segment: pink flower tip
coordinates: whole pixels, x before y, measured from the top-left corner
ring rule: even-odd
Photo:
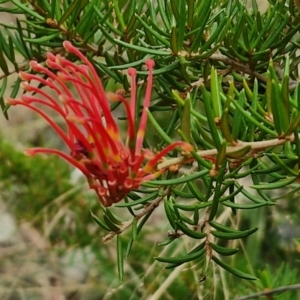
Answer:
[[[40,65],[37,61],[32,60],[29,64],[33,70],[39,72],[43,70],[43,68],[41,64]]]
[[[29,84],[27,83],[29,82],[22,82],[21,85],[22,89],[25,91],[29,92],[33,90],[32,86]]]
[[[63,44],[63,46],[67,51],[72,52],[72,51],[74,47],[70,41],[64,41]]]
[[[56,65],[55,58],[54,56],[54,60],[48,57],[46,61],[47,66],[54,69]]]
[[[56,57],[53,53],[49,52],[45,55],[47,56],[47,60],[55,61]]]
[[[145,62],[145,63],[148,68],[149,69],[153,69],[155,65],[155,61],[151,59],[147,59]]]
[[[135,76],[137,72],[135,68],[128,68],[127,72],[129,76]]]
[[[30,74],[26,73],[27,72],[20,71],[19,74],[18,73],[20,79],[25,80],[29,80],[30,78]]]

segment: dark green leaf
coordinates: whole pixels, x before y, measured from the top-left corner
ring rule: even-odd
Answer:
[[[215,256],[213,254],[212,259],[217,265],[218,265],[234,275],[244,279],[251,280],[256,280],[257,278],[253,276],[243,272],[234,268],[229,265],[226,264],[220,260]]]
[[[256,231],[257,231],[258,228],[253,228],[248,230],[242,231],[237,231],[233,230],[232,232],[212,231],[211,230],[211,234],[220,239],[230,240],[234,239],[238,239],[246,237],[250,235]]]
[[[174,257],[155,257],[156,260],[161,262],[175,264],[182,264],[191,261],[195,260],[204,255],[205,251],[205,249],[202,249],[198,251],[193,253],[188,254],[184,256]]]
[[[121,283],[123,282],[124,274],[124,265],[123,250],[121,236],[120,234],[117,234],[117,261],[118,269],[119,279]]]
[[[29,8],[25,5],[20,2],[21,1],[15,0],[11,0],[11,2],[21,9],[23,12],[41,21],[44,21],[45,18],[39,14],[37,13],[33,10]]]
[[[0,67],[7,76],[9,73],[8,67],[5,59],[4,56],[2,49],[1,48],[1,44],[0,47]]]
[[[91,211],[90,212],[90,213],[95,222],[101,227],[106,230],[108,231],[112,230],[103,222]]]
[[[231,249],[223,247],[213,243],[209,243],[209,244],[213,250],[217,252],[217,253],[222,255],[224,256],[228,256],[233,255],[237,253],[239,249]]]

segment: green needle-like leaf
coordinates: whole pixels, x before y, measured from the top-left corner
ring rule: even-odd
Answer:
[[[300,111],[297,116],[290,125],[283,135],[283,137],[286,137],[292,134],[297,127],[299,126],[300,122]]]
[[[257,278],[249,274],[243,272],[234,268],[227,264],[226,264],[220,260],[215,256],[213,254],[212,259],[217,265],[218,265],[227,271],[233,274],[234,275],[244,279],[251,280],[256,280]]]
[[[109,228],[110,230],[114,232],[118,232],[120,231],[119,227],[118,227],[111,221],[107,215],[104,215],[103,218],[106,224]]]
[[[9,72],[7,64],[3,54],[3,52],[0,46],[0,67],[6,75],[10,73]]]
[[[218,152],[217,156],[216,157],[216,164],[215,162],[216,169],[219,169],[222,165],[222,164],[226,158],[226,154],[227,144],[225,140],[224,140],[219,151]]]
[[[58,23],[60,25],[64,23],[69,17],[71,14],[75,14],[74,15],[72,19],[74,19],[67,25],[72,26],[76,18],[80,11],[88,2],[88,0],[82,0],[84,1],[78,0],[74,0],[76,1],[72,1],[71,4],[67,9],[59,20]]]
[[[171,26],[169,16],[171,15],[168,9],[167,2],[162,0],[157,0],[158,8],[158,10],[162,19],[163,22],[168,32],[171,28]]]
[[[226,157],[236,159],[243,159],[251,150],[251,146],[249,145],[247,146],[246,146],[236,151],[231,152],[226,154]]]
[[[267,205],[271,205],[267,202],[264,202],[252,204],[242,204],[233,202],[228,200],[229,201],[224,201],[221,203],[225,206],[230,207],[233,209],[254,209],[262,207]]]
[[[194,11],[193,27],[197,28],[197,33],[190,48],[190,52],[197,52],[197,51],[199,47],[202,43],[201,43],[203,39],[203,33],[205,26],[206,26],[209,19],[212,7],[212,0],[208,0],[206,1],[201,1],[196,13]],[[192,7],[190,4],[190,8]]]
[[[171,39],[170,44],[172,52],[173,55],[177,55],[178,53],[177,35],[177,32],[176,27],[172,27],[171,32]]]
[[[30,15],[38,20],[43,21],[45,20],[45,18],[39,14],[37,13],[33,10],[29,8],[25,5],[20,2],[21,1],[15,0],[11,0],[11,2],[21,9],[21,10],[29,15]]]
[[[225,256],[229,256],[233,255],[237,253],[239,249],[231,249],[223,247],[213,243],[209,243],[209,244],[213,250],[217,252],[219,254]]]
[[[143,18],[139,17],[141,16],[136,15],[137,19],[141,22],[145,29],[145,30],[149,31],[150,34],[157,38],[157,40],[158,40],[163,44],[168,47],[170,47],[170,42],[164,38],[156,31],[149,26]]]
[[[281,167],[282,169],[286,171],[286,172],[289,176],[298,177],[299,173],[293,170],[294,169],[289,168],[287,164],[281,159],[280,158],[276,153],[272,153],[273,160],[275,161],[277,165]]]
[[[188,142],[193,143],[193,142],[191,134],[191,102],[190,95],[188,94],[185,99],[184,101],[183,114],[182,112],[181,123],[181,129],[183,133],[183,135],[187,138]]]
[[[190,237],[196,239],[202,239],[206,237],[206,233],[201,232],[189,229],[188,227],[181,222],[175,222],[177,223],[177,227],[185,234]]]
[[[223,135],[227,142],[231,143],[233,142],[233,138],[232,138],[229,124],[228,120],[229,114],[229,109],[227,108],[226,107],[223,111],[222,116],[220,120],[220,129]]]
[[[121,203],[114,206],[118,207],[131,207],[142,204],[145,204],[150,201],[155,199],[158,195],[158,192],[156,191],[144,197],[142,197],[136,200],[125,203]]]
[[[32,43],[41,44],[41,43],[45,43],[61,35],[61,34],[58,30],[58,32],[45,36],[38,38],[24,38],[24,41]]]
[[[2,80],[1,84],[0,93],[0,104],[3,112],[6,119],[8,120],[8,116],[7,111],[4,111],[6,106],[4,102],[4,93],[6,89],[8,80],[6,75]]]
[[[124,260],[123,251],[121,235],[119,234],[117,234],[117,261],[118,269],[119,279],[121,283],[123,282],[124,274]]]
[[[169,185],[176,185],[190,181],[194,179],[200,178],[205,175],[210,171],[206,170],[201,170],[203,171],[196,172],[191,175],[187,175],[183,177],[174,179],[164,180],[158,180],[149,182],[146,184],[150,186],[162,185],[160,186]]]
[[[211,132],[211,135],[215,144],[216,148],[219,150],[221,147],[221,140],[220,135],[217,128],[215,120],[215,117],[211,102],[211,98],[210,98],[208,93],[204,85],[201,85],[201,89],[203,97],[205,109],[207,117],[207,121]]]
[[[190,181],[188,181],[187,184],[189,188],[189,189],[194,197],[198,200],[202,202],[206,201],[205,200],[204,196],[197,187],[195,183],[196,182]]]
[[[194,9],[194,0],[187,0],[188,13],[187,14],[187,24],[189,28],[192,28],[193,23]]]
[[[155,129],[156,131],[160,136],[166,143],[171,144],[173,142],[171,138],[165,132],[158,123],[154,117],[149,110],[147,112],[149,120]]]
[[[231,232],[213,231],[211,231],[211,234],[220,239],[230,240],[234,239],[238,239],[246,237],[250,235],[256,231],[257,231],[258,228],[253,228],[248,230],[242,231],[235,231],[235,230]]]
[[[156,260],[161,262],[175,264],[179,265],[187,262],[195,260],[204,255],[205,251],[205,249],[200,249],[202,250],[188,254],[184,256],[174,257],[155,257]]]
[[[251,185],[250,187],[257,190],[261,190],[265,189],[269,190],[269,189],[273,190],[274,189],[286,187],[290,184],[294,182],[297,178],[298,177],[291,177],[291,178],[284,180],[280,180],[276,182],[263,184],[259,184]]]
[[[174,230],[176,230],[178,229],[177,222],[174,221],[178,218],[177,217],[176,214],[175,214],[173,206],[173,202],[172,199],[168,199],[167,196],[164,200],[164,205],[166,216],[170,224]]]
[[[116,16],[116,18],[119,23],[122,30],[123,31],[125,30],[126,26],[124,22],[123,16],[121,12],[119,7],[118,0],[113,0],[113,6]]]
[[[102,221],[91,211],[90,212],[90,213],[95,222],[101,227],[105,230],[110,231],[111,229]]]
[[[114,41],[115,43],[130,49],[136,50],[143,53],[151,54],[161,56],[167,56],[171,54],[171,51],[158,50],[149,48],[146,48],[142,47],[127,43],[117,39],[114,39]]]
[[[215,118],[221,118],[222,112],[222,108],[220,96],[219,81],[219,77],[218,77],[216,69],[213,67],[211,69],[211,79],[210,83],[211,89],[211,96],[212,106]]]
[[[132,239],[135,240],[137,236],[137,220],[138,220],[137,218],[133,218],[132,227]]]

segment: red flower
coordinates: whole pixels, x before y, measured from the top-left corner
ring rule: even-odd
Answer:
[[[122,200],[130,191],[139,187],[141,183],[156,178],[165,170],[157,170],[156,165],[167,153],[178,146],[187,151],[192,151],[192,146],[179,140],[168,146],[156,155],[148,149],[142,149],[147,119],[147,111],[150,106],[154,61],[150,59],[146,61],[149,72],[145,98],[139,126],[137,130],[135,129],[136,109],[136,70],[132,68],[127,70],[132,79],[131,96],[130,104],[122,95],[112,93],[106,94],[94,68],[86,57],[68,41],[64,41],[64,48],[79,57],[84,64],[78,65],[59,55],[48,53],[46,61],[48,68],[34,61],[29,62],[33,71],[42,73],[47,76],[41,77],[37,75],[24,72],[20,72],[20,77],[27,82],[23,82],[23,87],[25,91],[34,93],[33,95],[23,94],[19,100],[13,99],[7,99],[11,105],[23,105],[37,112],[48,122],[71,150],[70,155],[57,149],[43,148],[34,148],[25,150],[28,155],[34,155],[38,153],[46,153],[55,154],[63,158],[80,170],[87,177],[90,187],[95,190],[103,206],[109,206]],[[114,101],[121,101],[125,107],[128,126],[126,143],[122,141],[120,131],[110,110],[108,98]],[[67,126],[61,126],[46,112],[49,108],[55,111],[65,122]],[[54,96],[39,87],[46,86],[58,95]]]

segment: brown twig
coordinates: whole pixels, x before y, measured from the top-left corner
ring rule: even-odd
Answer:
[[[226,148],[226,155],[236,152],[244,148],[249,146],[251,147],[246,157],[241,157],[240,160],[250,157],[259,152],[268,148],[277,146],[282,145],[288,141],[293,142],[295,138],[292,134],[291,136],[286,137],[286,139],[275,139],[263,141],[251,142],[244,142],[240,141],[234,146],[230,146]],[[159,170],[167,168],[171,166],[171,165],[182,164],[186,158],[185,156],[180,156],[175,158],[167,159],[158,165],[157,168]],[[218,149],[210,149],[208,150],[203,150],[196,152],[200,157],[213,156],[218,154]],[[299,137],[300,139],[300,134]]]
[[[234,60],[222,54],[218,53],[213,53],[209,58],[209,59],[223,62],[231,66],[237,71],[252,75],[252,76],[257,78],[260,81],[265,83],[267,82],[267,78],[264,76],[255,71],[252,70],[248,64],[243,64],[236,60]]]
[[[266,296],[292,290],[300,290],[300,284],[296,284],[292,285],[284,286],[278,288],[266,290],[267,291],[260,292],[247,296],[240,297],[235,299],[236,300],[246,300],[256,298],[258,298],[262,296]]]

